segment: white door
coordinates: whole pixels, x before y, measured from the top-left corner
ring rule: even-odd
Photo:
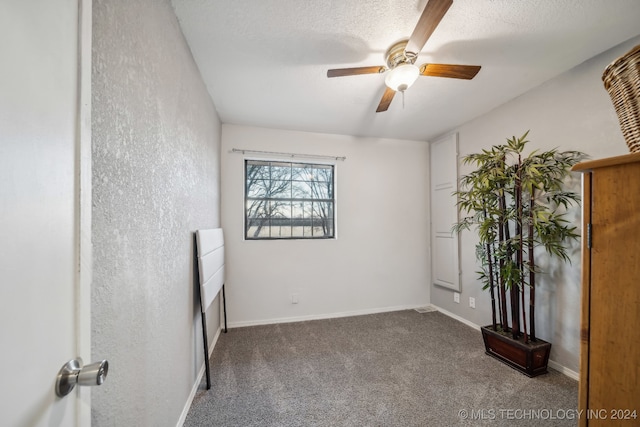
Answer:
[[[458,235],[452,232],[452,227],[458,221],[457,197],[452,193],[458,190],[457,164],[458,158],[457,133],[454,133],[430,144],[431,196],[431,228],[432,242],[431,251],[432,282],[436,285],[460,292],[459,268]]]
[[[90,358],[89,313],[88,293],[91,271],[90,230],[90,173],[90,54],[91,2],[84,0],[1,0],[0,8],[0,347],[0,424],[8,426],[90,426],[89,394],[79,387],[63,399],[56,396],[55,383],[58,370],[69,360],[80,356],[88,363]]]

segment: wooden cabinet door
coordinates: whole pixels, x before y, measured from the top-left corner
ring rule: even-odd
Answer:
[[[599,417],[589,416],[588,425],[637,425],[640,421],[640,321],[640,163],[631,163],[597,169],[592,172],[591,205],[592,238],[591,259],[591,285],[589,301],[589,318],[588,408],[593,411],[601,411]],[[611,420],[617,414],[614,410],[635,410],[639,418],[627,422]]]

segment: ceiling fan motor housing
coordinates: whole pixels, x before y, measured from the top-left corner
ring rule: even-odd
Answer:
[[[387,67],[390,69],[394,69],[397,65],[402,64],[414,64],[418,56],[410,52],[406,52],[405,49],[408,42],[406,39],[396,43],[389,48],[385,54],[386,58]]]

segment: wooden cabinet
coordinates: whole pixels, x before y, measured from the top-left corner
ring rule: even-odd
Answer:
[[[584,410],[580,419],[580,426],[614,425],[619,426],[640,426],[640,152],[617,157],[580,163],[572,169],[583,172],[582,302],[579,402],[579,409]]]

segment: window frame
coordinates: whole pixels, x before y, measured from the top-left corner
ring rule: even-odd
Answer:
[[[278,240],[337,240],[337,161],[320,161],[315,159],[293,158],[261,157],[245,156],[243,160],[243,219],[243,238],[247,241]],[[333,231],[331,235],[313,236],[299,236],[277,237],[270,236],[260,237],[251,237],[248,232],[247,224],[249,219],[247,206],[250,199],[248,195],[248,182],[247,178],[248,166],[250,162],[279,163],[289,164],[290,166],[297,165],[320,166],[330,166],[332,170],[332,198],[328,199],[298,198],[276,198],[290,203],[301,202],[315,202],[319,201],[324,202],[331,203],[332,207],[331,229]],[[293,177],[289,176],[289,181],[294,182]]]

